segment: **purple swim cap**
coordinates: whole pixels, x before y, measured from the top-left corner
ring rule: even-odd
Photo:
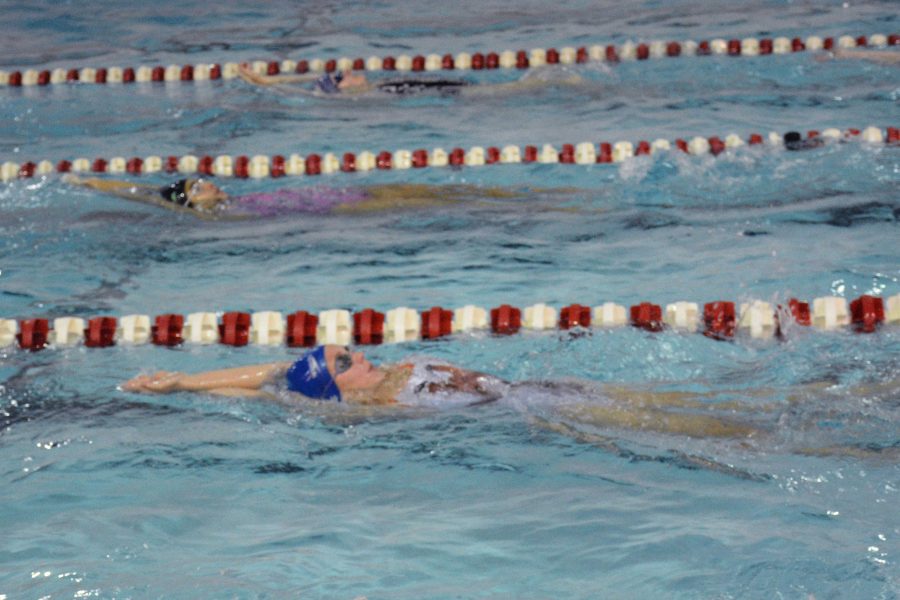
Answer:
[[[300,393],[312,399],[341,401],[341,394],[327,366],[324,346],[318,346],[300,357],[288,370],[286,374],[289,390]]]

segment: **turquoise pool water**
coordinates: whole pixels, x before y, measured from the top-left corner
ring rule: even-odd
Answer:
[[[583,381],[649,392],[692,391],[716,413],[756,424],[768,433],[747,444],[575,423],[557,409],[562,405],[602,405],[606,396],[576,391],[525,390],[489,406],[402,415],[390,410],[359,419],[338,410],[182,395],[151,397],[124,394],[115,386],[135,373],[159,368],[194,370],[287,359],[297,353],[284,348],[222,347],[0,350],[0,598],[289,597],[336,598],[897,598],[899,514],[900,330],[885,328],[870,336],[791,329],[783,342],[715,341],[702,336],[626,329],[581,334],[459,335],[440,342],[374,347],[366,353],[386,363],[422,353],[516,381]],[[17,317],[241,310],[308,310],[479,305],[582,304],[803,298],[900,294],[898,251],[900,152],[852,142],[794,154],[767,147],[747,148],[715,158],[669,154],[612,165],[528,165],[321,176],[318,185],[354,186],[403,181],[532,187],[523,197],[361,216],[308,216],[241,222],[204,222],[66,187],[54,176],[0,187],[0,317]],[[580,69],[591,85],[511,97],[327,101],[229,82],[136,86],[60,86],[1,90],[0,161],[159,154],[273,154],[650,139],[899,124],[897,67],[796,55],[752,58],[683,58]],[[659,39],[896,33],[896,10],[890,3],[826,4],[576,3],[551,11],[542,3],[460,3],[452,15],[429,4],[273,3],[254,8],[186,2],[152,4],[78,2],[5,7],[3,69],[216,62],[271,58],[496,50]],[[232,195],[311,183],[304,179],[221,182]],[[515,73],[466,73],[474,81],[503,81]],[[853,450],[825,457],[797,452],[825,446]]]

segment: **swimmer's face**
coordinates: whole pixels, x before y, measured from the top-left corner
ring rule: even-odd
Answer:
[[[346,346],[328,345],[325,348],[325,357],[326,363],[342,395],[349,391],[374,389],[385,377],[383,372],[372,365],[361,352],[351,352]]]
[[[211,182],[202,179],[196,181],[188,191],[188,198],[192,204],[198,208],[205,210],[209,210],[215,207],[219,203],[224,201],[228,198],[227,194]]]
[[[364,74],[351,71],[345,71],[343,74],[343,78],[338,85],[338,88],[342,91],[360,91],[366,89],[368,86],[368,82]]]

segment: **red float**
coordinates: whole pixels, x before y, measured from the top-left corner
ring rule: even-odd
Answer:
[[[773,50],[773,41],[769,38],[764,38],[759,41],[759,55],[767,55],[772,54]]]
[[[79,81],[80,77],[80,72],[76,69],[68,69],[66,76],[66,82],[75,82]]]
[[[161,66],[157,66],[152,69],[151,74],[151,80],[154,82],[163,82],[165,79],[165,69]]]
[[[863,47],[867,46],[867,40],[866,36],[862,35],[856,38],[856,45],[859,46],[863,46]]]
[[[442,58],[442,68],[446,70],[453,70],[455,67],[455,62],[453,56],[450,54],[445,54]]]
[[[583,47],[579,47],[576,52],[576,63],[581,64],[587,63],[589,59],[587,48]]]
[[[504,335],[511,335],[517,333],[521,327],[521,309],[505,304],[490,310],[491,319],[491,329],[495,334]]]
[[[412,60],[412,71],[416,72],[420,72],[425,70],[425,57],[420,55],[416,55]]]
[[[638,142],[638,144],[635,153],[636,156],[643,155],[648,155],[651,153],[651,149],[650,144],[646,141],[642,140]]]
[[[612,145],[607,142],[601,142],[599,145],[599,153],[597,154],[596,163],[613,163],[612,154]]]
[[[689,150],[687,142],[684,139],[678,138],[675,140],[675,144],[677,148],[685,153],[689,153]]]
[[[168,173],[175,173],[178,171],[179,159],[177,156],[168,156],[164,164],[164,170]]]
[[[546,60],[547,64],[559,64],[559,54],[557,50],[553,48],[551,48],[546,51]]]
[[[182,315],[178,314],[166,314],[156,316],[154,324],[151,328],[151,340],[153,344],[171,347],[181,344],[183,340],[183,327],[184,319]]]
[[[198,164],[198,172],[203,175],[212,176],[213,174],[213,163],[214,161],[212,157],[208,155],[204,155],[199,159]]]
[[[488,69],[497,69],[499,66],[499,56],[494,52],[489,52],[485,57],[485,67]]]
[[[49,332],[49,323],[47,319],[38,318],[19,321],[19,332],[15,335],[20,348],[32,351],[37,351],[43,349],[47,344]]]
[[[134,175],[140,175],[144,165],[144,161],[136,156],[132,158],[129,158],[127,163],[125,163],[125,171]]]
[[[343,154],[341,166],[341,171],[346,172],[354,172],[356,169],[356,158],[354,154],[348,152]]]
[[[741,44],[740,40],[733,39],[728,41],[728,54],[731,56],[737,56],[741,55]]]
[[[321,172],[321,157],[316,154],[312,154],[305,158],[305,171],[307,175],[319,175]]]
[[[96,158],[93,162],[91,166],[91,172],[102,173],[106,172],[107,162],[103,158]]]
[[[762,144],[764,140],[763,139],[763,138],[760,134],[754,133],[749,136],[749,145],[755,145]]]
[[[191,65],[183,65],[180,71],[180,81],[193,81],[194,77],[194,67]]]
[[[390,152],[386,151],[382,151],[377,155],[376,160],[376,165],[378,169],[386,170],[392,168],[392,156]]]
[[[873,333],[876,329],[878,325],[884,321],[884,308],[882,298],[868,295],[864,295],[850,302],[851,321],[858,332],[867,333]]]
[[[123,70],[122,78],[124,83],[131,83],[135,81],[135,73],[133,68],[129,67]]]
[[[309,72],[309,64],[307,60],[301,60],[296,63],[295,72],[299,74],[305,74]]]
[[[492,146],[486,149],[486,153],[485,160],[486,164],[497,164],[500,160],[500,149],[496,147]]]
[[[733,302],[724,301],[708,303],[704,305],[704,321],[706,329],[703,334],[708,337],[719,339],[730,338],[734,336],[735,324],[735,307]]]
[[[286,175],[285,166],[285,160],[284,156],[280,155],[274,155],[271,160],[270,172],[270,176],[274,178],[282,177]]]
[[[537,154],[538,152],[536,147],[532,145],[525,145],[524,151],[523,162],[528,163],[535,162],[537,159]]]
[[[289,347],[311,347],[316,345],[316,331],[318,324],[318,317],[305,311],[299,311],[287,316],[287,329],[286,342]]]
[[[222,321],[219,327],[220,342],[225,345],[238,346],[243,346],[248,345],[251,322],[251,314],[244,312],[227,312],[222,316]]]
[[[681,52],[681,45],[677,42],[669,42],[666,47],[666,52],[667,56],[672,57],[676,57],[680,56]]]
[[[274,61],[269,61],[267,64],[267,75],[272,76],[280,74],[280,67],[278,62]]]
[[[240,155],[235,158],[234,165],[234,176],[240,178],[249,178],[249,158],[245,155]]]
[[[710,55],[711,53],[709,42],[703,39],[698,45],[696,52],[697,56],[703,56]]]
[[[108,316],[106,317],[97,317],[89,320],[87,328],[84,331],[84,344],[88,347],[109,347],[115,345],[115,336],[117,325],[117,318]]]
[[[329,60],[325,62],[324,69],[326,73],[332,73],[337,70],[335,69],[337,68],[336,61],[333,59],[329,59]]]
[[[100,84],[105,84],[107,81],[107,69],[101,68],[96,70],[95,75],[95,83]]]
[[[449,165],[457,167],[464,165],[465,159],[465,151],[461,148],[453,148],[449,154]]]
[[[471,68],[474,70],[482,70],[485,66],[485,57],[480,53],[474,53],[471,58]]]
[[[663,330],[662,317],[662,310],[660,306],[648,302],[644,302],[630,307],[630,316],[632,326],[647,330],[647,331],[656,332]]]
[[[66,173],[71,171],[72,165],[70,161],[66,160],[62,160],[57,163],[56,168],[57,172],[62,173]]]
[[[210,69],[209,76],[210,80],[217,80],[221,78],[221,66],[218,64],[213,64]]]
[[[644,43],[639,43],[636,48],[636,56],[638,60],[647,60],[649,57],[649,47]]]
[[[365,63],[364,59],[360,58],[355,58],[352,64],[352,69],[356,71],[361,71],[365,70]]]
[[[605,49],[605,58],[607,62],[615,63],[619,62],[619,58],[616,49],[615,45],[607,45]]]
[[[394,58],[390,56],[388,56],[383,59],[382,67],[384,71],[392,71],[396,69],[396,62]]]
[[[900,129],[892,127],[888,127],[887,130],[887,139],[886,137],[888,143],[896,143],[900,142]]]
[[[789,301],[789,309],[796,323],[802,326],[811,326],[811,315],[809,303],[800,301],[795,298],[791,298]]]
[[[428,155],[427,150],[422,149],[418,149],[413,151],[411,157],[411,161],[413,168],[423,168],[428,166]]]
[[[42,70],[38,75],[37,84],[43,86],[49,84],[51,76],[49,70]]]
[[[34,162],[28,161],[20,166],[18,173],[18,177],[23,178],[29,178],[33,177],[36,166]]]
[[[805,50],[805,45],[801,39],[796,37],[791,40],[791,48],[793,52],[799,52]]]
[[[526,69],[530,67],[530,62],[527,53],[521,50],[516,53],[516,68],[521,69]]]
[[[560,329],[567,330],[577,326],[588,328],[591,324],[591,308],[587,306],[583,306],[579,304],[572,304],[561,309],[558,325]]]
[[[353,315],[354,325],[354,343],[358,345],[375,345],[382,344],[384,340],[384,327],[385,315],[370,308],[367,308]]]
[[[563,144],[560,152],[559,153],[558,158],[560,163],[571,164],[575,163],[574,152],[574,146],[571,144]]]
[[[434,339],[451,334],[452,328],[452,324],[453,312],[439,307],[433,307],[429,310],[421,313],[421,337],[424,339]]]
[[[717,136],[713,136],[708,139],[711,154],[715,156],[721,153],[725,150],[725,145],[723,141],[719,138]]]
[[[888,45],[892,46],[899,45],[900,45],[900,35],[896,34],[891,34],[888,38]]]

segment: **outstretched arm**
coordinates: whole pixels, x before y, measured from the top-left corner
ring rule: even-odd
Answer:
[[[201,211],[188,207],[175,204],[162,198],[159,187],[147,184],[118,180],[112,180],[96,178],[83,178],[70,174],[63,178],[64,183],[88,188],[131,201],[154,205],[178,212],[185,212],[204,219],[216,219],[217,215]]]
[[[234,395],[243,391],[252,392],[259,389],[287,369],[291,363],[270,363],[190,374],[179,372],[160,371],[149,375],[140,375],[124,383],[121,388],[127,391],[153,393],[169,393],[181,391],[223,393]]]

